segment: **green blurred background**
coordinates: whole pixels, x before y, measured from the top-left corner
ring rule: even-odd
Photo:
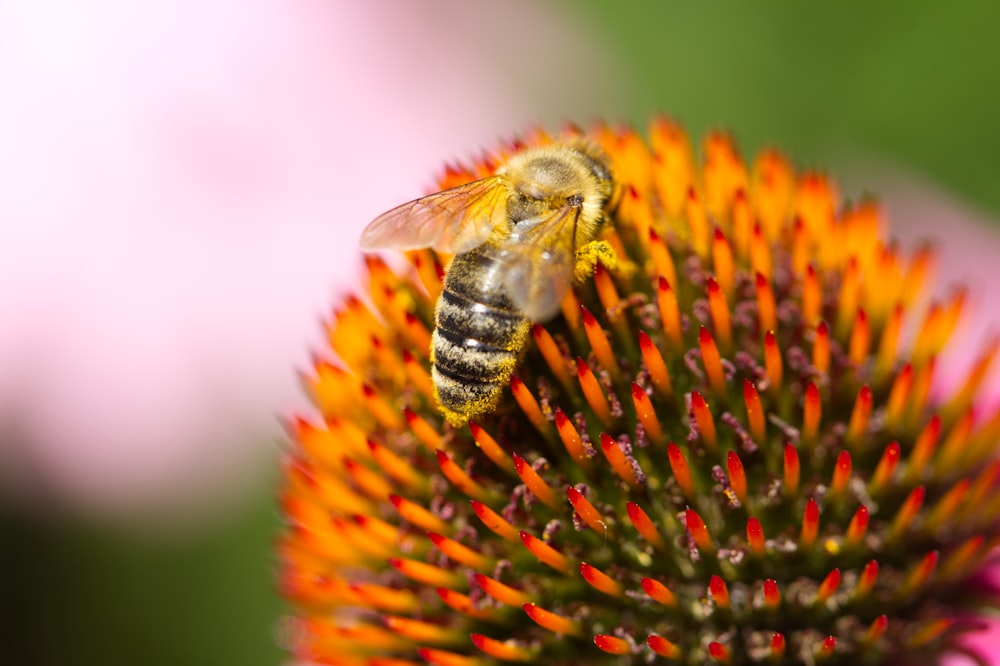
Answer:
[[[1000,130],[1000,61],[995,29],[1000,23],[1000,3],[868,2],[673,3],[653,1],[622,3],[589,0],[556,6],[592,27],[615,52],[628,97],[616,102],[627,117],[638,123],[661,110],[685,122],[693,137],[714,126],[731,128],[747,153],[763,144],[778,144],[800,164],[826,166],[835,172],[851,155],[873,153],[922,173],[987,211],[1000,212]],[[183,535],[157,538],[155,524],[136,530],[63,517],[40,518],[0,506],[0,625],[5,636],[0,652],[15,658],[4,663],[32,665],[90,664],[159,666],[280,663],[272,629],[283,608],[273,593],[271,544],[280,525],[273,498],[276,470],[221,519]]]

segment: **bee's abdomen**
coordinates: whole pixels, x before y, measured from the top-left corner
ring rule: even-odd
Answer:
[[[440,405],[458,421],[491,409],[508,382],[524,344],[529,322],[509,301],[498,283],[493,285],[493,259],[477,252],[455,257],[436,308],[436,327],[432,338],[433,358],[433,378]]]

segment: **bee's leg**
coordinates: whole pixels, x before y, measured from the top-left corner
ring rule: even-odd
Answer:
[[[576,253],[575,278],[577,282],[582,282],[592,275],[598,262],[599,262],[611,271],[616,271],[620,263],[617,254],[607,241],[600,240],[589,242],[578,249]]]

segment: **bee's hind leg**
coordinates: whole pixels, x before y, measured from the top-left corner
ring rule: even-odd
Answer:
[[[576,282],[583,282],[593,274],[597,264],[599,262],[611,271],[617,271],[620,263],[617,253],[607,241],[597,240],[585,244],[577,250],[574,274]]]

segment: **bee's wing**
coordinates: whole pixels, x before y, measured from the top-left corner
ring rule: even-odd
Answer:
[[[528,230],[520,234],[515,232],[504,246],[501,253],[503,283],[512,302],[533,321],[546,321],[558,312],[563,298],[572,285],[574,274],[575,250],[575,229],[579,211],[578,207],[567,205],[538,219],[521,222],[520,226],[527,226]]]
[[[490,236],[497,225],[506,219],[506,185],[501,177],[493,176],[423,197],[401,205],[382,214],[369,224],[362,233],[360,244],[363,250],[391,249],[410,250],[429,247],[445,253],[456,254],[468,251],[484,243]]]

